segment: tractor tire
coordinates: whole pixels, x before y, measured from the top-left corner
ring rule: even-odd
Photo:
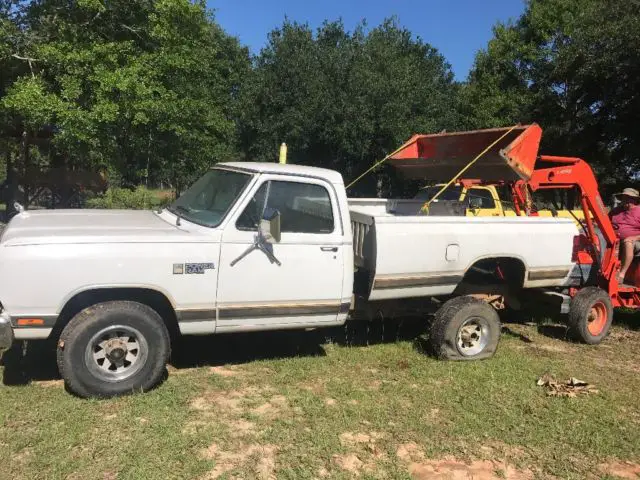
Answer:
[[[443,360],[452,360],[465,361],[486,359],[492,357],[496,353],[501,331],[501,324],[497,311],[485,302],[469,296],[462,296],[448,300],[436,313],[430,331],[429,342],[431,349],[436,357]]]
[[[165,324],[157,312],[146,305],[130,301],[110,301],[91,306],[80,312],[63,329],[57,348],[57,361],[59,370],[68,390],[83,398],[106,398],[147,391],[159,383],[166,371],[166,365],[170,352],[170,338]]]
[[[593,345],[601,343],[607,335],[611,326],[613,317],[613,307],[609,295],[603,289],[596,287],[587,287],[580,290],[571,301],[568,319],[569,334],[576,340]]]

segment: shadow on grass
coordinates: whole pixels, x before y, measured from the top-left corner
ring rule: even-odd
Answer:
[[[257,360],[261,360],[302,356],[326,356],[324,345],[328,343],[354,347],[413,340],[426,330],[426,322],[421,319],[400,319],[402,320],[352,321],[348,322],[342,327],[321,328],[310,331],[297,330],[214,335],[203,337],[183,337],[177,341],[172,354],[171,365],[177,368],[190,368],[200,366],[216,366],[226,364],[241,364]]]
[[[33,381],[43,381],[60,379],[56,359],[56,346],[54,342],[46,341],[34,341],[26,343],[26,349],[23,342],[15,342],[11,349],[6,352],[1,360],[4,367],[3,378],[3,384],[15,386],[20,385],[26,385]]]
[[[533,343],[533,340],[526,335],[523,334],[519,332],[517,332],[508,327],[503,325],[502,330],[502,334],[505,335],[516,338],[524,342],[525,343]]]
[[[201,366],[216,366],[226,364],[240,364],[260,360],[306,356],[310,357],[326,355],[324,345],[328,343],[354,347],[413,340],[426,330],[426,323],[424,319],[409,318],[400,320],[349,321],[342,327],[321,328],[310,331],[297,330],[226,334],[197,337],[191,336],[178,338],[173,344],[170,364],[177,369]],[[28,342],[26,353],[21,342],[16,343],[4,356],[2,360],[4,367],[3,384],[13,386],[26,385],[33,381],[42,381],[60,379],[56,362],[55,342],[47,341]]]
[[[197,337],[181,337],[174,342],[170,365],[177,369],[228,364],[240,364],[260,360],[306,356],[326,356],[324,345],[330,343],[345,346],[356,347],[401,341],[412,341],[415,349],[426,354],[432,353],[425,336],[428,323],[422,318],[408,317],[396,320],[390,319],[368,321],[349,321],[342,327],[321,328],[310,331],[299,330],[226,334]],[[54,342],[46,341],[29,342],[23,355],[23,342],[18,342],[1,359],[4,366],[3,385],[28,385],[31,381],[42,381],[59,379]],[[549,323],[549,318],[535,322],[539,333],[548,337],[565,340],[567,336],[566,324]],[[635,331],[640,331],[640,313],[627,310],[619,310],[615,313],[614,324]],[[503,333],[516,338],[525,343],[532,343],[531,338],[510,328],[508,323],[517,324],[528,323],[533,319],[529,318],[525,321],[513,319],[503,326]]]
[[[640,311],[636,310],[626,309],[621,308],[614,311],[613,325],[621,326],[630,330],[636,331],[640,331]]]

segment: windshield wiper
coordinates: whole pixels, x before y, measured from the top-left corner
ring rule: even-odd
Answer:
[[[191,212],[191,209],[187,207],[185,207],[181,205],[178,205],[174,207],[178,210],[188,214]]]
[[[188,214],[192,211],[188,208],[181,205],[175,205],[173,206],[168,206],[167,209],[168,210],[176,215],[176,226],[180,226],[180,219],[182,218],[186,219],[187,218],[183,216],[178,213],[178,212],[182,212]]]

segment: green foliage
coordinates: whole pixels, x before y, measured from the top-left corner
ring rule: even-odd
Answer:
[[[640,138],[634,131],[640,109],[640,12],[638,1],[596,0],[529,0],[524,13],[515,23],[495,26],[494,35],[486,50],[480,52],[462,94],[463,111],[469,126],[478,128],[536,121],[544,128],[543,148],[546,152],[562,155],[581,156],[594,165],[603,183],[625,181],[640,168]]]
[[[287,142],[290,161],[337,169],[349,180],[398,146],[416,132],[430,132],[454,128],[458,122],[455,107],[456,86],[448,64],[434,48],[415,38],[393,20],[388,20],[366,33],[363,24],[352,33],[346,32],[341,22],[326,23],[314,33],[308,26],[289,22],[270,33],[268,44],[261,52],[242,92],[240,128],[242,145],[247,156],[253,160],[274,161],[281,142]],[[374,176],[369,176],[360,186],[374,193],[380,189]]]
[[[52,154],[53,161],[75,167],[88,168],[106,164],[114,167],[125,184],[170,182],[177,187],[213,163],[233,157],[236,149],[235,125],[232,115],[235,95],[242,75],[249,67],[248,51],[217,26],[202,2],[193,3],[188,0],[118,0],[107,2],[92,0],[71,3],[61,0],[43,0],[18,6],[23,30],[33,34],[20,56],[34,59],[29,69],[18,73],[0,106],[0,114],[9,115],[18,132],[24,128],[36,132],[53,124],[55,130]],[[14,64],[26,65],[26,61],[11,57]]]
[[[253,59],[239,42],[221,29],[202,1],[178,0],[42,0],[36,1],[0,0],[0,162],[20,173],[32,165],[107,170],[117,186],[166,185],[180,191],[213,162],[234,159],[276,161],[280,142],[288,143],[289,161],[337,169],[349,181],[416,133],[492,127],[536,121],[544,127],[543,150],[548,153],[585,157],[596,169],[603,183],[625,181],[640,168],[640,137],[635,132],[640,105],[640,12],[637,0],[528,0],[523,15],[514,21],[495,25],[493,38],[478,55],[467,82],[455,82],[448,63],[436,49],[390,19],[370,29],[364,22],[349,32],[341,22],[325,22],[318,30],[288,20],[269,34],[267,46]],[[409,186],[395,179],[391,169],[383,167],[363,179],[350,194],[397,194]]]
[[[167,200],[159,198],[153,191],[139,185],[136,189],[118,188],[110,188],[102,195],[87,200],[86,205],[87,208],[103,209],[150,209],[166,204]]]

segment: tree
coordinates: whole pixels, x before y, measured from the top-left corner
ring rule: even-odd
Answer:
[[[143,182],[169,181],[179,188],[212,163],[233,157],[236,147],[234,108],[240,80],[249,68],[248,51],[216,24],[203,1],[193,3],[188,0],[77,0],[43,0],[22,6],[23,28],[32,38],[27,54],[33,59],[34,73],[21,75],[11,84],[3,101],[4,110],[29,131],[49,126],[53,129],[53,147],[49,157],[51,164],[74,168],[108,168],[114,177],[126,185],[136,185]]]
[[[284,141],[288,144],[290,161],[338,169],[348,181],[407,140],[413,133],[455,128],[458,120],[455,110],[457,87],[449,66],[435,48],[412,36],[408,30],[399,27],[395,19],[391,19],[365,33],[365,24],[359,25],[353,33],[346,32],[341,22],[326,22],[314,33],[308,26],[287,21],[269,34],[269,43],[254,61],[254,68],[244,87],[240,123],[242,145],[248,158],[275,161],[279,144]],[[383,170],[384,175],[370,176],[358,186],[370,193],[381,193],[395,187],[390,173]]]
[[[625,2],[614,0],[528,0],[524,14],[515,22],[497,25],[487,49],[478,53],[468,84],[463,89],[461,106],[469,125],[475,127],[500,126],[521,122],[539,122],[544,130],[542,150],[559,155],[582,156],[595,167],[605,185],[623,181],[634,175],[640,165],[640,138],[633,132],[640,110],[640,4],[637,0]]]

